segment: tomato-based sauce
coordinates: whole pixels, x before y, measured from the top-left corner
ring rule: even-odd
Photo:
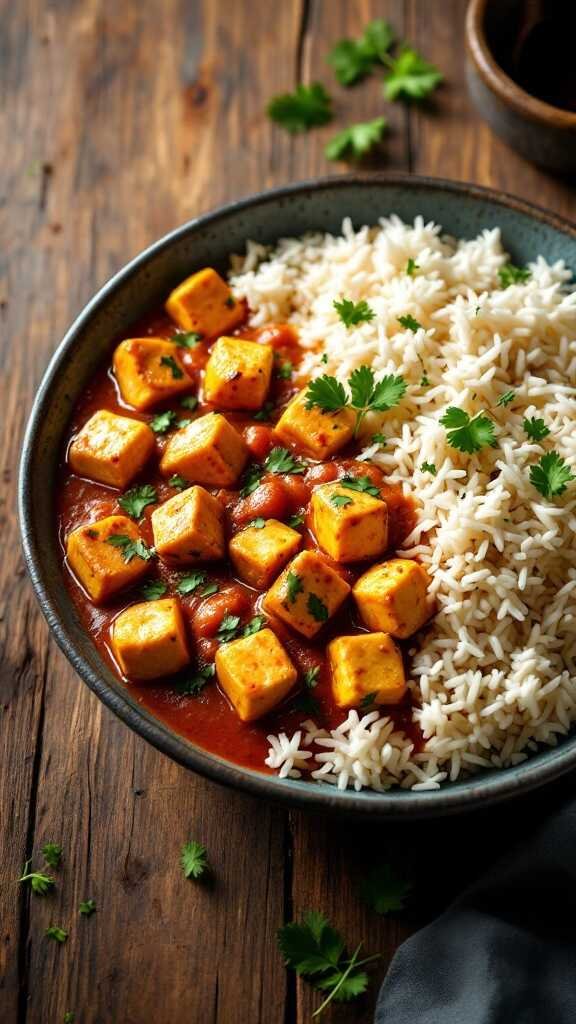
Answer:
[[[105,661],[141,704],[183,736],[202,747],[235,762],[264,771],[268,733],[293,733],[303,720],[313,718],[319,727],[333,728],[345,719],[347,712],[334,704],[325,653],[330,638],[366,631],[357,618],[354,602],[349,599],[311,642],[278,620],[269,622],[302,678],[308,669],[319,668],[317,685],[312,690],[300,683],[271,714],[249,724],[240,721],[214,676],[196,696],[179,693],[180,681],[188,675],[137,683],[123,678],[110,647],[110,628],[119,612],[142,599],[142,582],[96,607],[72,574],[65,556],[66,539],[72,530],[110,515],[123,514],[118,502],[121,492],[73,474],[66,457],[71,440],[93,413],[101,409],[149,422],[160,413],[172,409],[180,420],[190,420],[215,408],[201,401],[192,413],[182,406],[180,395],[143,414],[122,402],[109,359],[94,377],[77,404],[71,420],[59,470],[57,520],[66,584],[83,624]],[[351,446],[322,464],[306,459],[307,471],[297,474],[264,473],[254,491],[243,498],[236,489],[208,488],[224,505],[227,536],[258,517],[286,520],[291,516],[302,515],[303,547],[317,548],[306,513],[313,488],[350,472],[369,477],[387,503],[389,520],[389,550],[381,558],[390,557],[416,524],[415,504],[403,495],[400,488],[388,484],[382,471],[375,465],[354,460],[359,448]],[[218,584],[217,592],[203,597],[197,591],[179,596],[189,635],[193,657],[188,676],[195,666],[212,663],[220,641],[215,637],[224,614],[238,615],[244,623],[262,612],[262,594],[237,579],[230,560],[175,570],[156,557],[151,561],[147,579],[161,580],[173,596],[183,573],[203,568],[210,583]],[[276,371],[262,415],[224,410],[227,419],[241,432],[252,458],[260,463],[279,442],[273,427],[283,407],[305,382],[298,375],[301,354],[296,333],[289,325],[273,325],[256,329],[242,327],[231,333],[270,345],[274,349]],[[176,494],[157,466],[171,433],[156,433],[156,452],[130,487],[146,483],[156,488],[159,504]],[[203,341],[192,348],[178,351],[193,384],[191,394],[202,393],[202,375],[211,347]],[[164,312],[156,312],[134,326],[131,337],[173,337],[175,325]],[[381,708],[418,742],[408,696],[400,706]],[[338,572],[351,585],[371,563],[337,565]],[[150,516],[157,505],[147,505],[138,529],[147,545],[153,544]]]

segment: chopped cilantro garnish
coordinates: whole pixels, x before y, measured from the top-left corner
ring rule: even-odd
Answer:
[[[496,405],[502,407],[506,407],[514,401],[516,397],[516,392],[513,390],[509,390],[499,396]]]
[[[287,525],[294,529],[296,529],[304,523],[304,514],[294,514],[287,519]]]
[[[377,695],[376,690],[368,693],[364,696],[360,702],[360,707],[364,709],[371,707],[374,703]]]
[[[374,319],[376,314],[364,299],[356,303],[343,297],[340,301],[334,300],[333,305],[337,312],[342,323],[348,328],[355,326],[363,322],[369,322]]]
[[[326,622],[330,616],[327,607],[320,597],[313,592],[309,592],[306,607],[311,616],[318,622]]]
[[[374,497],[380,497],[380,491],[378,487],[374,485],[370,477],[366,476],[354,477],[347,474],[340,479],[340,484],[345,487],[352,490],[368,494]]]
[[[286,594],[288,603],[293,604],[296,600],[298,594],[303,592],[304,589],[301,577],[297,574],[291,571],[288,571],[286,579]]]
[[[184,375],[183,371],[176,361],[173,356],[162,356],[160,360],[160,365],[168,367],[171,371],[174,380],[183,379]]]
[[[177,592],[182,595],[186,595],[192,593],[197,590],[200,586],[206,582],[206,572],[202,571],[199,571],[182,576],[176,586]]]
[[[253,414],[253,418],[259,422],[268,422],[271,418],[272,414],[274,411],[275,406],[273,401],[266,401],[263,405],[260,410],[259,410]]]
[[[418,321],[410,314],[406,314],[397,318],[397,319],[401,326],[414,332],[422,328],[422,324]]]
[[[182,398],[179,404],[184,408],[190,411],[194,411],[197,407],[199,401],[197,395],[189,395]]]
[[[184,333],[178,333],[172,336],[170,340],[180,347],[191,349],[196,347],[203,340],[203,335],[197,332],[188,332]]]
[[[262,615],[256,615],[242,628],[242,636],[245,637],[249,636],[258,632],[262,629],[266,621],[265,617]]]
[[[188,481],[180,475],[174,474],[169,478],[168,482],[171,487],[175,488],[180,491],[181,491],[189,487],[190,485]]]
[[[389,58],[386,63],[389,70],[384,83],[384,93],[387,100],[405,99],[419,101],[425,99],[443,81],[443,75],[435,66],[427,61],[414,49],[410,47],[405,47],[396,58]]]
[[[157,600],[163,597],[167,593],[168,589],[167,585],[160,579],[154,579],[156,580],[151,580],[144,584],[141,590],[142,596],[147,600]]]
[[[530,467],[530,481],[543,497],[549,498],[563,494],[566,490],[569,483],[576,479],[570,467],[557,451],[552,451],[542,456],[537,464]]]
[[[248,523],[246,528],[263,529],[266,524],[266,520],[262,517],[257,517]]]
[[[142,517],[144,510],[148,505],[156,503],[158,499],[156,488],[149,484],[144,484],[132,488],[126,492],[118,499],[118,503],[124,512],[131,517],[138,520]]]
[[[479,451],[486,446],[497,447],[497,442],[495,436],[495,423],[483,413],[478,413],[473,419],[462,409],[455,407],[449,407],[441,418],[440,423],[446,427],[448,444],[460,451],[471,454]]]
[[[523,423],[523,428],[529,439],[535,442],[537,442],[543,439],[550,434],[550,430],[546,425],[543,419],[532,417],[531,419],[524,418]]]
[[[310,689],[315,688],[318,684],[319,680],[320,666],[316,664],[316,666],[306,670],[303,676],[305,685]]]
[[[300,474],[305,472],[306,466],[291,454],[288,449],[281,447],[276,447],[271,450],[264,463],[264,466],[267,471],[276,474]]]
[[[306,131],[315,126],[326,124],[332,119],[331,99],[322,84],[315,82],[310,85],[299,84],[293,93],[280,94],[272,98],[267,108],[268,117],[291,133],[298,133]]]
[[[209,681],[215,674],[215,667],[214,663],[199,666],[193,676],[184,679],[177,684],[176,688],[179,694],[187,696],[198,696],[202,691]]]
[[[289,380],[293,377],[294,368],[293,363],[288,360],[277,366],[276,371],[276,376],[280,379],[285,380]]]
[[[223,617],[216,633],[217,639],[222,643],[226,643],[230,642],[236,637],[240,623],[240,616],[226,613]]]
[[[147,562],[154,557],[155,553],[154,548],[149,548],[141,538],[134,540],[126,535],[118,534],[112,534],[107,538],[106,542],[111,545],[121,549],[124,562],[129,563],[135,556]]]
[[[437,474],[437,469],[435,464],[424,461],[420,467],[422,473],[427,472],[434,476],[438,475]]]
[[[531,277],[531,271],[527,268],[521,268],[516,266],[511,263],[507,263],[498,270],[498,275],[502,289],[514,284],[523,284]]]
[[[336,508],[345,507],[348,505],[353,503],[353,499],[347,495],[339,494],[333,494],[330,498],[330,504]]]
[[[155,433],[162,434],[168,431],[172,427],[176,420],[177,416],[176,411],[168,410],[158,414],[151,420],[149,425]]]
[[[259,485],[264,472],[264,468],[261,464],[252,463],[244,472],[241,483],[242,483],[242,487],[240,491],[240,497],[246,497],[255,491]]]
[[[205,597],[210,596],[218,592],[219,586],[217,582],[212,582],[207,584],[200,589],[200,596]]]
[[[405,271],[406,275],[413,276],[416,270],[420,269],[420,268],[416,261],[412,257],[408,258],[408,259]]]
[[[181,852],[181,864],[184,875],[187,878],[199,879],[205,873],[208,868],[207,853],[206,848],[201,844],[195,841],[191,841],[183,845]]]
[[[372,435],[371,442],[373,444],[378,444],[384,446],[387,444],[387,439],[384,434],[380,433],[376,433]]]

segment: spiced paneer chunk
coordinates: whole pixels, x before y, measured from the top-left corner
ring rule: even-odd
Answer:
[[[265,610],[283,620],[294,629],[307,637],[313,637],[339,608],[350,592],[350,587],[319,553],[312,551],[303,551],[292,560],[267,593],[264,602]]]
[[[116,348],[113,359],[114,370],[122,397],[127,404],[138,410],[147,410],[160,402],[192,388],[192,381],[188,375],[182,362],[178,348],[174,343],[160,338],[146,337],[125,340]]]
[[[382,632],[338,637],[328,645],[328,657],[332,675],[332,692],[337,705],[346,709],[364,704],[396,704],[401,701],[406,691],[406,685],[401,652],[390,635]]]
[[[69,534],[66,545],[68,564],[95,604],[102,603],[124,588],[135,583],[146,574],[151,553],[143,542],[136,524],[126,516],[113,515],[82,526]]]
[[[302,542],[302,537],[297,531],[275,519],[269,519],[246,527],[232,538],[229,545],[230,556],[240,578],[250,585],[258,589],[265,589],[278,574],[289,559],[295,555]]]
[[[398,558],[374,566],[360,577],[353,588],[353,592],[361,617],[369,629],[385,631],[401,639],[409,637],[424,625],[430,614],[427,599],[427,590],[430,581],[425,569],[416,561]]]
[[[227,284],[213,268],[204,268],[186,279],[171,293],[166,303],[166,311],[183,330],[200,334],[204,338],[211,338],[225,333],[238,325],[244,317],[244,305],[236,300]]]
[[[239,718],[245,722],[252,721],[266,714],[284,698],[297,681],[297,671],[280,642],[272,630],[266,628],[247,637],[223,645],[217,650],[215,662],[219,683],[233,705]]]
[[[320,547],[335,560],[346,563],[379,556],[385,551],[388,541],[388,513],[386,502],[367,493],[346,487],[344,483],[329,483],[317,487],[312,495],[311,506],[313,531]]]
[[[142,469],[155,448],[154,434],[146,423],[102,409],[94,413],[74,438],[68,452],[69,465],[79,475],[123,490]]]
[[[308,408],[306,390],[301,390],[286,408],[277,423],[275,429],[277,436],[287,444],[294,445],[313,458],[323,460],[332,455],[346,444],[353,436],[355,416],[352,410],[347,408],[332,412],[325,412],[315,406]]]
[[[151,517],[155,548],[159,557],[168,564],[176,566],[223,558],[225,549],[224,534],[224,509],[220,502],[201,486],[193,486],[174,496],[154,510]]]
[[[114,654],[125,676],[135,680],[147,680],[173,674],[186,666],[190,660],[183,617],[177,598],[166,598],[132,605],[121,613],[114,621],[111,631],[111,641]]]
[[[273,365],[273,351],[270,346],[252,341],[228,337],[220,337],[213,347],[205,370],[204,387],[204,396],[207,401],[221,408],[244,410],[257,410],[262,407],[269,389]]]
[[[200,417],[175,433],[168,443],[160,463],[161,472],[166,475],[179,474],[191,482],[217,487],[231,487],[238,481],[248,457],[248,449],[241,435],[223,415],[213,412]]]

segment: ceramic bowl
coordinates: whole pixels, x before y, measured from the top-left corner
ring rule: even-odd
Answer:
[[[37,596],[56,640],[82,679],[127,725],[177,762],[220,782],[275,800],[349,815],[396,818],[433,816],[487,805],[543,784],[576,766],[576,735],[568,738],[555,749],[544,750],[517,767],[484,773],[430,792],[398,790],[387,793],[344,791],[299,780],[284,780],[235,765],[183,739],[142,707],[102,660],[80,622],[63,581],[61,558],[53,517],[46,511],[53,507],[56,469],[63,434],[76,400],[117,337],[146,312],[158,304],[177,283],[202,265],[213,265],[225,272],[230,253],[243,251],[247,238],[270,244],[282,236],[314,230],[338,232],[345,215],[357,226],[376,222],[379,216],[395,213],[409,222],[417,215],[440,223],[449,234],[474,237],[481,229],[500,226],[505,245],[515,263],[523,264],[540,253],[551,263],[560,258],[576,268],[576,231],[554,216],[509,196],[468,185],[415,177],[374,175],[320,180],[295,185],[242,200],[180,226],[133,260],[99,291],[76,320],[55,353],[40,386],[29,421],[22,454],[19,496],[24,555]]]
[[[511,53],[523,0],[470,0],[466,18],[466,75],[469,92],[479,112],[488,122],[494,131],[516,151],[534,163],[558,172],[568,173],[576,171],[576,113],[553,106],[531,95],[519,86],[501,67],[505,62],[503,55]]]

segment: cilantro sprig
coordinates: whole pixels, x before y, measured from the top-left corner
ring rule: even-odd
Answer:
[[[531,275],[531,271],[527,268],[522,268],[510,263],[505,263],[498,271],[498,275],[501,287],[504,289],[514,284],[522,284],[527,282]]]
[[[46,895],[54,887],[55,882],[52,877],[42,873],[30,870],[31,860],[27,860],[24,866],[22,874],[18,881],[20,883],[29,883],[30,887],[35,894],[42,896]]]
[[[532,417],[529,419],[524,417],[523,424],[523,429],[529,439],[535,442],[542,440],[550,434],[550,430],[546,425],[544,420],[540,418]]]
[[[336,78],[341,85],[347,87],[352,85],[371,72],[375,64],[382,63],[394,40],[394,32],[389,22],[383,19],[376,19],[367,25],[361,37],[356,40],[346,38],[339,41],[331,50],[327,59],[333,68]]]
[[[209,663],[211,664],[199,665],[196,672],[190,677],[188,677],[179,682],[176,687],[177,691],[180,695],[197,697],[208,683],[215,676],[215,663]]]
[[[48,842],[42,847],[42,853],[45,861],[48,866],[54,869],[59,868],[62,858],[63,853],[62,848],[59,844]]]
[[[96,902],[92,898],[81,901],[79,905],[79,914],[85,917],[89,917],[96,912]]]
[[[182,846],[180,858],[183,872],[186,878],[192,878],[196,880],[203,876],[208,869],[207,849],[201,844],[195,841],[190,841]]]
[[[414,101],[420,101],[428,97],[443,80],[443,75],[436,66],[427,61],[413,47],[404,47],[396,58],[387,58],[388,74],[384,83],[384,96],[389,100],[402,99]]]
[[[54,940],[60,944],[62,944],[66,942],[68,938],[68,931],[58,926],[52,925],[46,929],[45,933],[46,937]]]
[[[357,436],[361,424],[367,413],[371,411],[384,412],[396,405],[406,393],[407,386],[403,376],[386,375],[377,382],[371,366],[363,365],[353,371],[348,381],[348,393],[342,383],[335,378],[328,375],[323,375],[310,381],[306,394],[306,407],[309,409],[316,406],[324,412],[338,411],[349,406],[357,413],[353,436]]]
[[[137,520],[141,518],[146,507],[151,504],[155,504],[158,500],[158,496],[156,488],[149,484],[145,484],[134,487],[127,491],[118,499],[118,503],[124,512],[129,516]]]
[[[293,93],[280,94],[272,98],[267,107],[268,116],[275,122],[292,134],[308,131],[312,127],[327,124],[332,118],[332,102],[329,95],[321,83],[315,82],[309,85],[299,84]]]
[[[269,472],[276,474],[301,474],[305,472],[306,466],[287,449],[282,447],[274,447],[270,452],[264,462],[264,468]]]
[[[359,160],[365,156],[379,144],[388,126],[388,122],[385,117],[381,116],[370,121],[354,123],[336,134],[326,146],[324,151],[327,159],[336,161],[348,157],[352,159]]]
[[[155,553],[154,549],[147,546],[145,542],[140,538],[134,539],[122,534],[111,534],[106,541],[110,545],[121,549],[123,559],[125,563],[129,563],[135,556],[147,562],[154,557]]]
[[[461,408],[450,406],[439,420],[441,424],[446,427],[448,444],[460,451],[470,454],[480,451],[484,446],[497,447],[494,422],[481,411],[472,418]]]
[[[569,483],[576,479],[576,475],[572,472],[570,467],[558,452],[552,451],[543,455],[537,464],[530,467],[530,481],[542,496],[548,499],[555,496],[559,496],[565,492]]]
[[[363,322],[371,322],[375,317],[375,313],[365,300],[361,300],[356,303],[352,300],[343,297],[341,300],[334,300],[333,305],[337,312],[342,323],[348,328],[355,326]]]

